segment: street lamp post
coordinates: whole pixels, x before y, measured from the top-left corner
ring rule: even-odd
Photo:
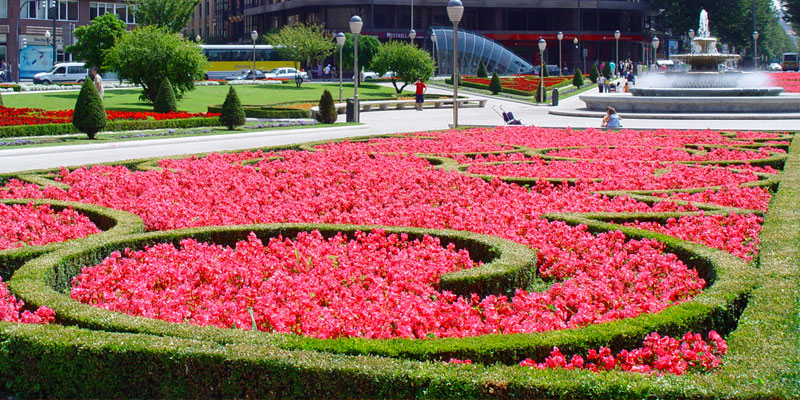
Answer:
[[[51,32],[48,30],[46,30],[45,34],[45,38],[48,44],[49,44],[51,36]],[[54,52],[53,57],[53,64],[54,66],[56,62],[55,57],[56,56]]]
[[[573,40],[574,46],[575,44],[575,49],[577,49],[580,53],[579,45],[578,47],[579,40],[576,36]],[[581,54],[579,54],[579,58],[575,64],[575,68],[577,69],[580,64]],[[582,68],[582,72],[585,72],[584,68],[583,70]]]
[[[436,70],[438,63],[436,56],[437,36],[433,31],[430,36],[430,37],[432,44],[432,54],[434,62],[434,76],[436,76]]]
[[[458,65],[458,24],[463,17],[464,9],[462,2],[459,0],[450,0],[447,7],[447,13],[450,20],[453,24],[453,38],[454,42],[453,49],[453,128],[458,128],[458,83],[460,76]]]
[[[754,70],[757,71],[758,51],[758,47],[757,49],[758,43],[759,33],[758,31],[754,31],[752,35],[754,40]]]
[[[416,33],[414,29],[414,0],[411,0],[411,5],[410,26],[410,31],[409,33],[410,41],[413,45],[416,35]]]
[[[411,29],[409,33],[409,37],[412,44],[414,44],[414,41],[416,37],[416,31],[413,29]]]
[[[258,37],[258,32],[254,29],[250,34],[253,44],[252,61],[253,65],[252,69],[253,69],[252,73],[254,78],[256,77],[255,73],[256,67],[256,41]]]
[[[57,62],[57,54],[56,31],[56,22],[58,10],[57,3],[55,0],[52,0],[50,3],[53,11],[52,22],[52,34],[53,40],[52,44],[53,60],[53,67]]]
[[[360,107],[358,97],[358,88],[360,77],[360,71],[358,65],[358,37],[362,29],[363,25],[362,19],[358,16],[352,16],[349,22],[349,26],[354,38],[354,115],[354,122],[360,122]]]
[[[544,52],[547,46],[546,41],[541,37],[538,42],[538,47],[540,51],[540,72],[539,87],[537,91],[537,100],[544,103],[546,96],[543,87],[543,82],[546,65],[544,56]]]
[[[563,73],[562,60],[562,40],[564,36],[562,31],[557,33],[557,38],[559,42],[559,75],[560,77]]]
[[[576,44],[580,43],[579,52],[579,56],[582,60],[582,67],[583,67],[582,71],[586,72],[586,61],[583,49],[582,36],[582,13],[581,0],[578,0],[578,35]]]
[[[657,68],[657,50],[660,44],[660,41],[657,36],[654,36],[654,37],[651,42],[654,50],[653,51],[653,63]]]
[[[613,75],[616,75],[616,69],[620,69],[619,62],[619,40],[621,36],[621,34],[619,30],[615,30],[614,34],[615,40],[616,53],[615,58],[616,61],[615,66],[615,71],[611,71]]]
[[[339,61],[338,65],[339,85],[339,102],[342,103],[342,73],[343,69],[342,64],[343,66],[342,59],[342,50],[346,40],[346,36],[341,31],[335,35],[335,39],[337,44],[339,48]]]
[[[202,37],[198,34],[195,38],[195,40],[198,44],[199,43],[202,41]]]

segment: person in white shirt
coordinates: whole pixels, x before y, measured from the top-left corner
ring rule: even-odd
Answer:
[[[97,67],[92,67],[91,71],[90,73],[93,81],[98,93],[100,98],[102,100],[104,96],[104,92],[102,80],[101,76],[99,75],[99,71]]]

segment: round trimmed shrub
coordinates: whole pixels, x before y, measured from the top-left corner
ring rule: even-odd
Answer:
[[[227,127],[230,131],[239,126],[245,125],[246,119],[246,115],[236,92],[233,86],[230,86],[229,91],[223,104],[222,107],[220,119],[220,124]]]
[[[101,131],[107,124],[107,115],[104,108],[103,103],[92,80],[86,79],[82,86],[74,110],[72,122],[76,129],[86,134],[90,139],[94,139],[97,132]]]
[[[174,90],[168,78],[164,77],[162,81],[154,104],[154,111],[160,113],[177,112],[177,102],[175,97]]]

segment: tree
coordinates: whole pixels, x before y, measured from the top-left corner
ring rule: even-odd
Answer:
[[[105,59],[105,54],[116,43],[117,39],[126,32],[126,24],[118,18],[116,14],[109,13],[98,17],[92,20],[90,24],[77,27],[74,31],[76,42],[74,45],[68,46],[65,50],[73,55],[75,59],[82,60],[86,63],[87,67],[98,67],[101,72],[104,71]]]
[[[319,110],[315,118],[320,122],[324,124],[332,124],[336,122],[338,116],[331,93],[328,90],[324,90],[319,102],[318,106]]]
[[[425,51],[414,45],[406,42],[391,41],[381,46],[379,51],[372,60],[371,69],[380,75],[382,75],[390,71],[394,72],[391,79],[392,83],[398,94],[402,92],[405,87],[418,79],[425,81],[429,79],[434,73],[434,62],[427,51]],[[402,81],[402,86],[398,88],[398,81]]]
[[[232,130],[239,126],[245,125],[246,120],[246,116],[237,94],[233,86],[229,86],[229,91],[222,106],[220,118],[220,123],[225,126],[230,130]]]
[[[75,105],[72,120],[72,124],[81,132],[86,133],[89,139],[94,139],[97,132],[101,131],[105,126],[107,122],[107,116],[102,102],[92,80],[86,79],[83,84]]]
[[[284,27],[280,31],[267,35],[267,41],[274,46],[279,46],[279,52],[283,58],[294,61],[296,69],[300,70],[299,61],[304,61],[307,68],[314,62],[320,62],[333,53],[335,46],[331,34],[326,32],[323,26],[314,24],[310,25],[300,24]]]
[[[359,35],[359,39],[358,48],[359,68],[363,70],[366,66],[370,66],[373,58],[379,51],[382,46],[380,41],[376,38],[372,36]],[[346,40],[342,49],[343,53],[343,65],[344,69],[353,70],[354,62],[353,58],[354,50],[353,35],[349,33],[345,33]]]
[[[169,80],[165,77],[162,81],[154,104],[154,111],[160,113],[165,113],[177,111],[177,104],[174,93],[174,90]]]
[[[592,83],[597,83],[597,81],[600,75],[599,68],[598,70],[597,64],[593,64],[591,70],[590,69],[589,79],[590,79]]]
[[[493,72],[491,80],[489,86],[489,90],[495,95],[502,91],[502,84],[498,75],[496,71],[494,72]]]
[[[610,67],[610,62],[606,63],[605,62],[605,66],[603,68],[602,74],[606,79],[610,79],[612,75],[611,66]]]
[[[128,1],[128,10],[134,10],[134,15],[136,22],[139,26],[147,26],[162,27],[173,33],[178,33],[186,27],[196,7],[200,0],[136,0],[136,2]]]
[[[163,79],[167,78],[171,83],[175,92],[176,98],[180,99],[186,91],[194,90],[194,81],[203,78],[207,61],[199,47],[190,41],[184,40],[177,34],[170,32],[164,28],[146,26],[137,28],[121,36],[106,55],[106,62],[109,69],[116,71],[120,78],[142,86],[143,90],[142,99],[149,102],[155,102],[157,94]]]
[[[488,77],[488,73],[485,65],[483,61],[481,60],[478,67],[476,75],[479,78],[486,78]]]
[[[573,85],[577,88],[581,88],[584,84],[584,78],[581,69],[576,67],[573,79]]]

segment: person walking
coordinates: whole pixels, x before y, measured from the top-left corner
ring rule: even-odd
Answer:
[[[605,78],[602,74],[598,77],[597,81],[599,93],[603,93],[604,92],[605,84]]]
[[[100,75],[99,74],[99,69],[96,67],[92,67],[91,71],[90,72],[90,76],[93,81],[98,93],[100,98],[102,100],[104,96],[104,92],[102,79]]]
[[[427,86],[423,83],[421,79],[418,78],[414,84],[416,88],[415,95],[415,106],[417,111],[423,111],[424,98],[424,94],[425,94],[427,90]]]
[[[329,80],[331,79],[331,65],[329,64],[327,64],[323,71],[324,75],[324,79]]]

